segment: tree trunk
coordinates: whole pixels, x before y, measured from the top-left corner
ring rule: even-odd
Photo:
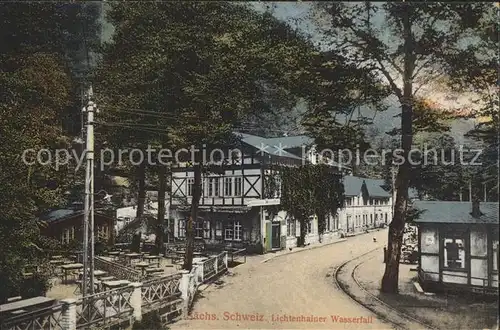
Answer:
[[[141,218],[144,214],[144,210],[146,198],[146,164],[144,160],[139,166],[138,171],[138,200],[136,214],[136,218]]]
[[[194,181],[192,193],[191,209],[191,213],[188,219],[186,227],[186,249],[185,253],[183,269],[191,271],[192,267],[193,256],[194,250],[194,230],[193,225],[194,221],[198,218],[198,213],[199,203],[201,196],[201,180],[202,170],[200,164],[196,164],[193,166],[194,174]]]
[[[384,274],[382,280],[381,291],[387,293],[398,293],[399,263],[400,260],[408,198],[408,191],[410,179],[410,164],[408,160],[409,152],[412,146],[412,128],[413,92],[412,79],[415,61],[414,46],[414,42],[411,27],[411,4],[407,3],[403,3],[403,20],[404,50],[403,95],[400,101],[402,105],[401,128],[402,132],[401,143],[405,161],[399,168],[395,183],[397,192],[396,197],[393,219],[389,226],[388,241],[388,256]]]
[[[156,227],[155,236],[156,236],[155,241],[155,253],[158,254],[163,251],[164,231],[165,216],[166,210],[165,204],[166,186],[166,168],[164,165],[160,165],[158,175],[159,179],[158,196],[158,210]]]

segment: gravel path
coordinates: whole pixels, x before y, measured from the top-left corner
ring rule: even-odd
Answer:
[[[330,276],[335,266],[378,247],[382,247],[387,238],[387,230],[382,230],[377,232],[351,237],[347,241],[301,252],[284,255],[262,264],[262,258],[254,258],[233,270],[232,275],[223,277],[221,285],[211,285],[201,293],[202,297],[196,302],[189,320],[183,320],[171,325],[171,329],[344,329],[392,329],[390,325],[376,318],[374,314],[356,303],[335,287]],[[377,243],[373,242],[373,237],[377,237]]]

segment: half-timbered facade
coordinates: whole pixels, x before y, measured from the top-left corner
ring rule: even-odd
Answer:
[[[279,182],[278,189],[271,188],[268,184],[272,166],[277,165],[297,166],[310,162],[317,162],[312,147],[312,139],[305,136],[282,137],[269,139],[241,133],[241,145],[228,152],[228,157],[221,173],[204,175],[202,179],[202,196],[200,200],[199,218],[195,223],[195,237],[208,243],[243,246],[256,252],[261,252],[284,248],[290,244],[287,239],[294,238],[299,231],[297,222],[287,218],[283,211],[276,214],[267,211],[266,207],[280,204]],[[187,165],[172,169],[171,215],[174,220],[172,229],[176,238],[184,240],[186,231],[186,220],[189,216],[190,204],[193,191],[194,177],[193,169]],[[311,236],[317,236],[314,231],[310,229]]]
[[[482,293],[489,293],[498,294],[499,235],[499,225],[498,220],[499,212],[498,203],[461,202],[429,201],[414,201],[415,207],[423,212],[415,222],[418,226],[419,266],[419,281],[423,288],[430,291],[457,290],[478,291]]]

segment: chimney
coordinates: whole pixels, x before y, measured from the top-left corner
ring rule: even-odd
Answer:
[[[474,199],[472,203],[472,210],[471,215],[475,218],[479,218],[481,216],[480,205],[479,199]]]

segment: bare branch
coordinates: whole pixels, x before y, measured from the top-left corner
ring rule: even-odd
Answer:
[[[379,69],[384,75],[389,82],[390,85],[400,102],[403,102],[403,95],[401,90],[396,84],[394,80],[379,58],[376,58],[377,61],[379,65]]]
[[[424,63],[419,67],[414,70],[414,74],[413,74],[412,78],[413,80],[416,76],[417,77],[421,70],[425,69],[426,66],[431,62],[432,62],[433,58],[431,56],[428,60],[424,61]]]
[[[441,75],[439,72],[434,75],[433,74],[429,74],[427,78],[416,88],[415,89],[413,93],[413,96],[416,96],[418,92],[422,87],[426,85],[431,81],[435,79]]]

